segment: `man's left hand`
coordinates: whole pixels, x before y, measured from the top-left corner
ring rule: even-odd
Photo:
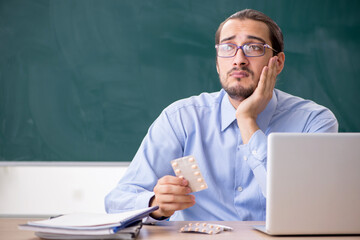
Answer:
[[[257,117],[266,107],[272,97],[274,86],[275,88],[276,78],[278,73],[277,64],[278,56],[273,56],[275,57],[270,58],[268,66],[265,66],[262,71],[258,84],[252,95],[240,103],[236,111],[236,117],[237,121],[242,137],[244,144],[248,143],[253,133],[257,131],[259,128],[256,122]]]

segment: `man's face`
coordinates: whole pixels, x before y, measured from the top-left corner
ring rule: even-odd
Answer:
[[[222,87],[223,87],[232,99],[239,101],[243,100],[251,95],[257,86],[263,67],[267,65],[273,54],[272,50],[266,48],[264,56],[256,57],[246,57],[241,49],[239,49],[234,57],[226,58],[217,57],[217,69]],[[270,35],[269,30],[266,24],[262,22],[248,19],[243,20],[233,19],[227,21],[222,28],[220,35],[220,43],[232,43],[238,46],[248,43],[268,43],[271,47]]]

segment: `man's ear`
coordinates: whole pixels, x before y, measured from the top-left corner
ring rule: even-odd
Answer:
[[[218,62],[216,60],[216,66],[217,72],[219,75],[219,69]]]
[[[277,54],[278,58],[277,63],[278,67],[277,65],[277,75],[279,75],[283,69],[284,67],[285,60],[285,56],[284,52],[281,52]]]

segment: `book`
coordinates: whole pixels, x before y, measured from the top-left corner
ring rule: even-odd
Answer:
[[[142,226],[142,222],[141,220],[137,222],[136,222],[130,226],[124,228],[120,230],[115,233],[110,234],[96,235],[86,233],[82,234],[76,233],[77,234],[72,234],[41,232],[35,232],[35,235],[40,238],[45,239],[59,239],[66,240],[64,239],[78,240],[85,239],[89,240],[94,239],[117,239],[128,240],[135,239],[139,234],[140,230]],[[77,231],[75,230],[70,230],[73,231]]]
[[[87,240],[96,239],[117,239],[128,240],[135,239],[139,234],[140,230],[142,226],[142,222],[141,220],[137,222],[136,222],[130,226],[124,228],[112,234],[97,235],[81,234],[73,234],[75,235],[69,234],[55,233],[39,232],[35,232],[35,235],[43,239],[63,239],[61,240],[69,239],[74,240],[89,239]]]
[[[47,239],[134,239],[138,234],[142,225],[141,224],[141,220],[152,212],[158,209],[158,205],[154,207],[152,207],[136,210],[112,214],[100,213],[74,213],[66,214],[44,220],[34,221],[30,221],[26,224],[19,225],[18,228],[22,230],[28,230],[36,232],[35,234],[39,237]]]

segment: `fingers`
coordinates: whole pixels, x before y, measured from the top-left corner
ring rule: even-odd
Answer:
[[[268,80],[269,80],[268,82],[269,86],[268,84],[269,89],[273,90],[273,89],[275,86],[277,74],[277,70],[278,65],[277,63],[278,57],[276,56],[270,59],[269,65]]]
[[[192,203],[193,201],[193,195],[180,195],[164,194],[161,199],[156,200],[158,201],[157,202],[160,200],[161,203]]]
[[[158,182],[154,188],[155,195],[151,202],[151,206],[158,205],[159,209],[153,213],[153,216],[158,217],[167,216],[165,217],[171,216],[174,212],[178,210],[182,210],[192,206],[195,204],[195,197],[192,195],[187,195],[192,191],[188,186],[188,182],[187,180],[172,176],[166,176],[158,180]]]
[[[185,195],[189,194],[192,190],[186,185],[188,185],[188,181],[187,180],[172,176],[166,176],[158,180],[158,182],[154,188],[154,191],[155,195],[176,195],[174,196],[181,195]]]
[[[180,185],[162,184],[157,184],[154,189],[154,192],[157,194],[168,194],[183,195],[188,194],[192,191],[191,190],[189,187],[185,187]]]
[[[158,184],[170,184],[177,185],[186,186],[188,185],[188,181],[185,179],[184,179],[177,177],[167,175],[163,177],[158,180]]]
[[[277,71],[277,56],[273,56],[275,57],[270,58],[268,66],[265,66],[262,71],[258,85],[258,90],[261,95],[264,95],[271,98],[273,89],[274,89],[276,81]]]
[[[179,202],[160,202],[159,205],[159,212],[161,217],[163,216],[168,217],[172,215],[176,211],[185,209],[190,207],[194,205],[195,203],[194,198],[196,198],[192,195],[190,195],[187,197],[191,200]]]
[[[175,195],[184,194],[182,195],[187,194],[191,192],[191,190],[188,186],[187,188],[188,182],[186,179],[184,179],[172,176],[164,176],[163,178],[159,179],[157,184],[154,189],[154,192],[160,194],[177,194]]]
[[[264,67],[261,73],[259,81],[257,88],[262,94],[266,88],[266,81],[267,83],[266,79],[268,78],[269,67],[268,66],[264,66]]]

